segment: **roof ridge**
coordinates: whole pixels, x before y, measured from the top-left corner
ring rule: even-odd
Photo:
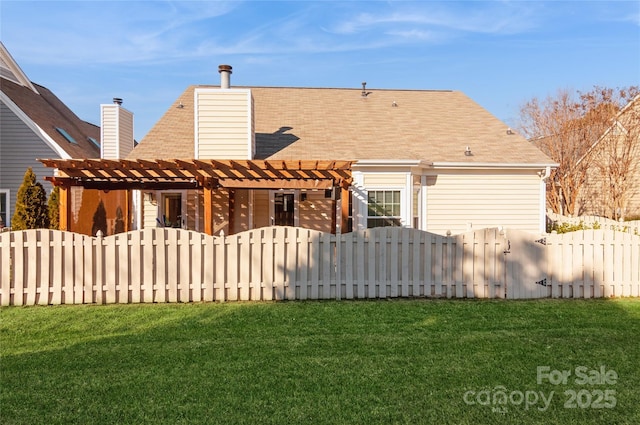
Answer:
[[[278,89],[323,90],[349,90],[361,92],[363,88],[343,87],[320,87],[298,86],[257,86],[253,85],[249,86],[239,85],[235,85],[230,88],[249,89],[255,88],[258,89]],[[384,88],[367,87],[366,90],[385,91],[392,92],[422,92],[451,93],[458,92],[457,90],[449,89],[406,89]],[[220,88],[220,84],[195,84],[191,87],[212,88]]]

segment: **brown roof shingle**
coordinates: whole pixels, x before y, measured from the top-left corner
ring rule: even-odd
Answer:
[[[2,91],[35,123],[44,131],[66,152],[73,158],[100,158],[100,150],[86,138],[91,137],[100,142],[100,127],[82,120],[76,115],[59,99],[48,88],[32,83],[37,89],[40,94],[36,93],[30,89],[3,78],[1,79]],[[56,127],[64,129],[78,144],[73,144],[68,141],[57,131]]]
[[[552,160],[518,134],[508,134],[506,125],[459,91],[393,90],[368,89],[369,95],[364,98],[359,89],[250,87],[254,102],[257,159],[410,159],[440,162],[490,163],[503,164],[551,164]],[[194,157],[194,140],[193,105],[195,88],[213,86],[190,86],[173,104],[129,156],[130,159],[189,158]],[[473,156],[464,155],[465,146],[470,146]]]

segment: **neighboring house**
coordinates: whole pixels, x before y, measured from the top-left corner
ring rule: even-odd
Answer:
[[[612,124],[592,146],[584,157],[580,161],[587,161],[587,179],[578,201],[579,206],[578,210],[580,215],[595,215],[615,219],[640,218],[640,94],[633,99],[621,110]]]
[[[180,227],[215,234],[227,234],[270,225],[290,225],[326,231],[348,231],[380,226],[407,226],[441,234],[456,234],[475,228],[503,226],[539,233],[545,231],[545,180],[555,162],[459,91],[399,90],[352,89],[258,87],[230,87],[231,66],[220,65],[221,86],[189,86],[139,144],[125,158],[99,161],[43,161],[61,171],[54,180],[64,189],[77,185],[105,190],[123,189],[131,193],[124,216],[130,216],[134,228],[163,226]]]
[[[31,82],[8,52],[4,45],[0,41],[0,217],[5,226],[10,226],[15,204],[16,195],[28,167],[31,167],[48,192],[51,190],[51,185],[45,182],[45,178],[54,174],[54,170],[44,166],[37,158],[96,158],[100,156],[100,128],[80,119],[47,88]]]

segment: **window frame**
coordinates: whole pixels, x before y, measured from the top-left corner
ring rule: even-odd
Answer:
[[[3,221],[4,227],[10,227],[11,213],[11,204],[10,189],[0,189],[0,196],[5,196],[5,217],[3,217]]]
[[[366,191],[366,200],[365,204],[366,212],[366,228],[370,229],[380,227],[404,227],[405,225],[403,217],[403,209],[404,207],[403,202],[405,189],[397,187],[389,187],[387,188],[371,188]],[[370,215],[371,208],[370,207],[370,196],[372,192],[381,192],[385,193],[390,192],[397,192],[399,197],[398,202],[393,201],[389,204],[398,207],[398,215]],[[388,225],[378,226],[379,225],[372,226],[372,221],[382,220],[386,220],[393,223],[392,225]]]

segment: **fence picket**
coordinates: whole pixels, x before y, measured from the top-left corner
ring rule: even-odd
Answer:
[[[189,267],[191,274],[191,291],[190,300],[194,302],[199,302],[204,300],[203,292],[204,290],[204,276],[203,272],[202,259],[205,243],[203,240],[204,234],[193,232],[190,233],[191,240],[190,244],[191,258]]]
[[[295,299],[297,282],[297,267],[296,262],[297,252],[298,236],[302,229],[290,227],[284,227],[285,235],[285,252],[286,258],[284,261],[285,266],[284,293],[284,298],[290,300]]]
[[[18,232],[14,233],[13,266],[14,267],[13,272],[14,279],[13,280],[14,284],[13,289],[13,297],[15,305],[24,305],[24,283],[25,277],[24,244],[25,232]]]
[[[266,228],[264,229],[258,229],[264,244],[261,266],[262,274],[263,277],[261,282],[263,289],[263,294],[262,299],[265,300],[270,301],[274,299],[273,283],[275,278],[274,271],[274,228]]]
[[[143,233],[139,232],[131,232],[127,234],[128,236],[126,248],[129,254],[129,286],[131,303],[140,303],[143,298],[143,281],[144,277],[141,273],[142,266],[141,264],[143,247],[141,238]]]
[[[142,248],[139,252],[141,253],[142,257],[138,264],[141,269],[141,302],[149,303],[154,301],[154,291],[153,289],[156,275],[155,252],[154,248],[156,229],[154,228],[149,228],[141,231],[139,239],[142,246]]]
[[[203,301],[215,301],[215,295],[214,288],[215,278],[216,262],[215,253],[214,238],[208,235],[204,237],[204,243],[205,243],[202,263],[203,271],[203,283],[204,287],[203,294]]]
[[[4,232],[0,234],[0,306],[7,306],[11,304],[11,283],[12,273],[15,268],[15,266],[12,260],[11,252],[12,252],[11,240],[14,234],[13,232]]]
[[[191,231],[178,231],[177,237],[178,239],[178,271],[177,269],[178,278],[177,282],[178,286],[178,302],[187,302],[191,301],[190,295],[191,289]]]
[[[24,258],[26,262],[25,272],[26,274],[24,282],[23,301],[24,305],[35,305],[35,299],[37,287],[38,276],[40,272],[40,265],[38,261],[38,249],[37,242],[39,230],[29,230],[25,232],[25,243],[26,253]],[[31,277],[32,272],[36,276]]]
[[[24,248],[26,236],[26,232],[21,232],[15,235],[14,245],[15,243],[14,256],[14,298],[16,305],[25,305],[24,291],[26,284],[26,275],[28,268],[28,264],[25,263]]]
[[[225,276],[226,272],[225,268],[227,263],[226,248],[226,236],[222,236],[214,239],[214,245],[213,243],[214,253],[213,258],[212,258],[215,269],[215,273],[213,275],[215,279],[213,287],[214,299],[216,301],[226,301]]]
[[[39,271],[40,275],[38,279],[39,291],[36,303],[40,305],[47,305],[49,302],[50,287],[51,279],[51,256],[50,258],[51,250],[51,236],[52,230],[43,230],[39,231],[40,239],[39,243],[40,245]]]
[[[334,268],[333,257],[333,245],[331,239],[331,234],[327,233],[323,233],[320,239],[322,250],[322,268],[323,270],[321,283],[322,285],[322,299],[331,299],[331,287],[332,283],[335,283],[335,277],[333,272]]]
[[[369,298],[375,298],[378,296],[377,289],[379,279],[378,275],[378,271],[376,266],[380,257],[377,254],[377,233],[367,229],[365,232],[367,252],[367,261],[366,261],[368,273],[366,283],[368,291],[366,297]]]

